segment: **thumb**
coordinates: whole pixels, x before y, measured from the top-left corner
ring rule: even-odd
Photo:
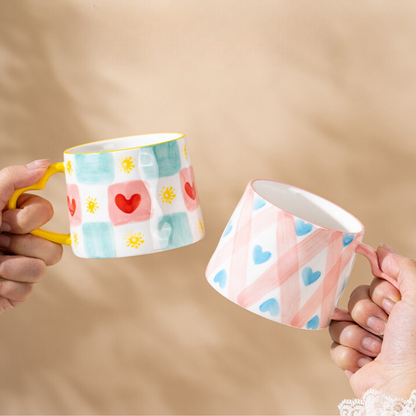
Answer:
[[[385,245],[380,245],[377,250],[377,253],[381,270],[385,273],[390,276],[398,282],[398,287],[402,295],[402,298],[410,296],[412,299],[416,299],[416,262],[409,258],[399,255],[395,250],[390,247]]]
[[[0,170],[0,210],[3,210],[12,196],[14,192],[18,189],[24,188],[33,185],[40,180],[49,165],[50,160],[45,159],[32,162],[25,166],[21,165],[17,166],[10,166]]]

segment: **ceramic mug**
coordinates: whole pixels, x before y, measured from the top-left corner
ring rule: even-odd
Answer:
[[[209,263],[206,274],[209,283],[222,295],[246,309],[268,319],[297,328],[310,329],[321,329],[327,327],[332,319],[352,320],[348,312],[339,310],[337,306],[351,271],[357,252],[369,259],[373,275],[386,279],[397,287],[397,283],[380,270],[376,254],[372,248],[362,243],[365,228],[358,219],[338,206],[316,195],[293,186],[269,180],[254,179],[249,183],[244,194],[232,216]]]
[[[17,200],[22,193],[32,189],[43,189],[50,176],[58,172],[65,173],[70,230],[70,234],[61,234],[39,229],[31,233],[58,243],[71,245],[75,255],[85,258],[113,258],[153,253],[185,246],[201,240],[204,236],[204,225],[188,147],[184,134],[174,133],[162,133],[135,136],[106,140],[73,147],[64,152],[64,162],[51,165],[42,178],[36,185],[16,191],[9,202],[9,209],[16,208]]]

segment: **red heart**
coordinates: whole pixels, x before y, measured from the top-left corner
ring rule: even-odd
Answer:
[[[72,217],[73,216],[74,216],[76,209],[76,203],[75,199],[72,199],[72,204],[70,199],[67,195],[67,202],[69,211]]]
[[[133,213],[138,207],[140,204],[141,200],[141,196],[140,194],[136,194],[132,195],[130,199],[128,199],[122,194],[117,194],[115,198],[115,202],[118,208],[123,212],[129,214]]]
[[[196,192],[195,187],[194,187],[188,182],[186,182],[185,185],[185,190],[188,196],[193,200],[197,199],[196,198]]]

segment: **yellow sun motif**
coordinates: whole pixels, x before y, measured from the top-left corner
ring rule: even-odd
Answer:
[[[200,233],[203,234],[204,232],[204,225],[202,220],[200,218],[198,221],[198,228]]]
[[[71,176],[71,175],[73,171],[72,165],[71,161],[67,161],[66,165],[66,169],[67,173]]]
[[[134,163],[135,161],[136,160],[131,157],[124,157],[119,160],[119,163],[120,171],[124,172],[128,174],[132,171],[133,168],[135,168],[135,164]]]
[[[173,199],[177,196],[176,195],[174,192],[176,190],[172,188],[174,187],[167,187],[169,188],[163,187],[159,195],[160,195],[161,199],[162,199],[162,203],[167,203],[172,204]]]
[[[73,244],[77,249],[79,242],[78,235],[79,234],[75,233],[73,235]]]
[[[126,241],[126,246],[129,247],[137,249],[145,242],[143,234],[139,232],[137,233],[130,232],[130,233],[125,236],[124,238]]]
[[[96,198],[94,198],[88,197],[87,202],[87,212],[94,214],[99,207],[97,203],[97,202]]]
[[[188,150],[186,145],[184,144],[182,148],[183,153],[186,160],[188,160]]]

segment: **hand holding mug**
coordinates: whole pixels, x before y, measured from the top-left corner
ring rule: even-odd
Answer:
[[[0,170],[0,268],[0,313],[9,308],[17,306],[27,299],[32,292],[33,284],[39,281],[44,275],[46,271],[46,267],[55,264],[62,258],[62,246],[28,234],[33,230],[43,225],[51,219],[53,210],[49,202],[38,196],[26,194],[19,198],[17,209],[8,210],[4,207],[16,188],[31,186],[36,183],[46,171],[50,160],[41,160],[30,163],[26,166],[11,166]]]
[[[408,399],[411,393],[416,387],[416,341],[415,337],[416,329],[416,265],[415,261],[400,255],[394,250],[388,246],[382,245],[376,250],[381,269],[397,282],[397,287],[382,279],[376,278],[368,285],[362,285],[356,288],[351,295],[348,307],[354,322],[343,322],[333,321],[329,328],[331,337],[334,341],[331,348],[331,357],[338,366],[345,371],[354,392],[359,399],[368,389],[375,389],[394,397]]]
[[[51,165],[37,184],[20,189],[10,198],[9,208],[15,208],[17,199],[23,193],[31,189],[43,189],[51,175],[65,172],[70,233],[64,234],[37,229],[32,234],[63,244],[70,245],[77,256],[85,258],[113,258],[147,254],[182,247],[201,240],[204,235],[204,226],[188,146],[184,135],[176,133],[164,133],[134,136],[91,143],[71,148],[64,152],[64,162]]]

